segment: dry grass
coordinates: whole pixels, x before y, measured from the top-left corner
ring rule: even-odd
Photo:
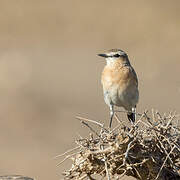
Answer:
[[[135,124],[129,128],[116,116],[118,124],[114,129],[110,130],[100,123],[86,118],[77,117],[85,126],[89,128],[91,132],[89,138],[83,138],[81,137],[76,141],[77,147],[70,150],[59,156],[64,156],[64,159],[59,164],[63,163],[67,159],[72,159],[72,167],[63,173],[65,179],[102,179],[106,177],[108,179],[119,179],[125,175],[135,177],[136,179],[151,180],[156,179],[169,180],[180,179],[180,129],[178,123],[178,116],[174,113],[170,113],[167,115],[159,115],[161,113],[152,111],[151,115],[146,111],[142,114],[137,114],[138,118]],[[99,129],[99,133],[92,125],[92,124],[97,125]]]

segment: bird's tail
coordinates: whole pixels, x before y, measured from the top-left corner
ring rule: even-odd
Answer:
[[[127,116],[129,121],[134,124],[135,120],[135,113],[134,112],[132,113],[128,113]]]
[[[127,116],[129,121],[134,124],[136,119],[136,107],[134,108],[132,108],[132,112],[128,113]]]

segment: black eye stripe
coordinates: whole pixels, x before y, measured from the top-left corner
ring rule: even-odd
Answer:
[[[113,54],[115,55],[110,55],[106,57],[112,57],[110,58],[117,57],[115,58],[122,57],[127,57],[127,54]]]
[[[119,54],[115,54],[115,55],[112,56],[114,57],[120,57],[120,55]]]

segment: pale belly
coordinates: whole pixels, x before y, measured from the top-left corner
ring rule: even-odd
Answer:
[[[124,107],[127,110],[132,109],[130,108],[135,107],[138,102],[139,97],[139,93],[137,88],[133,86],[134,87],[128,86],[125,88],[121,88],[117,86],[114,86],[108,89],[109,90],[104,90],[104,99],[106,103],[108,106],[113,105],[120,107]]]

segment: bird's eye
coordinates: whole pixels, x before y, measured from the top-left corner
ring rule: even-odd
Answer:
[[[120,57],[120,55],[119,54],[115,54],[114,57]]]

